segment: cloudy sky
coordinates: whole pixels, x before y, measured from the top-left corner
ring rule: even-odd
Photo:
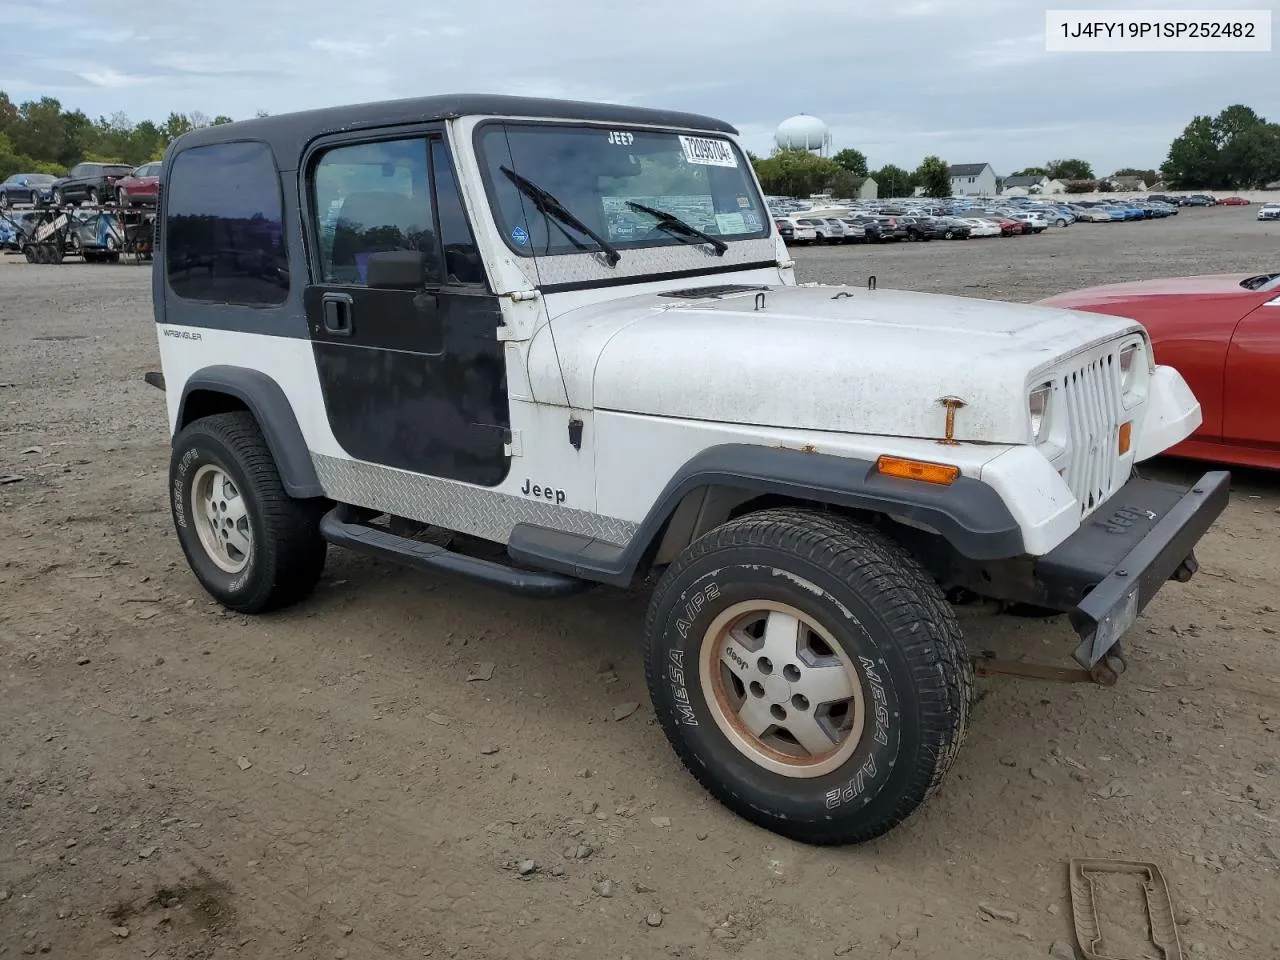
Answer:
[[[48,94],[95,117],[122,111],[135,120],[194,110],[238,118],[326,105],[445,92],[494,92],[604,100],[709,113],[737,124],[749,149],[767,153],[776,123],[797,112],[818,115],[830,125],[835,147],[856,146],[875,167],[890,161],[910,168],[931,152],[953,163],[988,161],[1001,173],[1057,157],[1080,156],[1102,173],[1123,166],[1158,166],[1173,138],[1191,117],[1243,101],[1271,119],[1280,119],[1280,53],[1050,54],[1044,51],[1045,4],[1014,0],[645,0],[637,4],[578,0],[356,0],[0,0],[0,87],[16,102]],[[1277,0],[1118,3],[1092,0],[1091,8],[1272,8]]]

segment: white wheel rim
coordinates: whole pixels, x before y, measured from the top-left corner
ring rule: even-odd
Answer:
[[[741,754],[766,770],[793,778],[817,778],[840,768],[852,755],[863,738],[865,708],[860,671],[829,631],[803,612],[787,604],[761,599],[736,604],[723,611],[705,631],[699,655],[702,694],[719,729]]]
[[[197,471],[191,483],[190,512],[201,544],[207,555],[219,569],[229,574],[238,574],[248,566],[252,553],[252,532],[244,498],[230,477],[219,466],[205,465]]]

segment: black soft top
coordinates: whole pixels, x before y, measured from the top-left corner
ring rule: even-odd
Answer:
[[[184,134],[173,145],[174,152],[196,146],[245,139],[261,140],[270,144],[282,169],[292,169],[307,144],[316,137],[331,133],[477,115],[559,119],[631,125],[648,125],[736,134],[738,130],[721,120],[691,113],[592,102],[480,94],[453,94],[356,104],[289,113],[206,127]]]

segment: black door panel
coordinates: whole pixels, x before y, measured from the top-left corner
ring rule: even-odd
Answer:
[[[365,302],[366,290],[355,297],[351,338],[314,334],[314,351],[330,427],[341,446],[354,458],[424,474],[488,486],[503,482],[510,467],[504,444],[510,423],[502,344],[495,338],[500,316],[496,296],[441,290],[437,295],[433,327],[438,336],[437,349],[427,352],[406,347],[412,328],[406,323],[398,325],[383,317],[380,328],[392,335],[380,343],[372,342],[367,318],[376,312]],[[409,310],[395,313],[396,320],[410,321]],[[321,287],[307,290],[308,301],[319,296]]]
[[[503,347],[496,334],[502,322],[498,298],[488,291],[481,263],[458,194],[444,139],[420,128],[368,141],[355,134],[320,144],[305,161],[315,283],[305,290],[304,302],[327,419],[337,442],[355,459],[432,476],[488,486],[500,484],[510,470],[506,444],[510,421]]]

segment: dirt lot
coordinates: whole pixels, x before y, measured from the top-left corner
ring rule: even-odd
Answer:
[[[334,552],[315,599],[283,614],[248,620],[211,606],[183,564],[166,509],[167,439],[162,396],[140,379],[158,364],[146,269],[134,266],[32,266],[7,256],[0,266],[0,474],[23,477],[0,492],[0,954],[88,958],[555,958],[880,957],[973,960],[1047,957],[1054,942],[1071,940],[1065,861],[1082,856],[1154,860],[1166,869],[1189,957],[1280,957],[1280,543],[1280,482],[1260,474],[1238,474],[1229,512],[1201,548],[1202,575],[1160,594],[1130,641],[1131,670],[1113,690],[1003,681],[985,685],[968,744],[943,792],[893,835],[865,847],[819,851],[753,829],[709,800],[672,755],[647,706],[638,647],[645,595],[605,591],[542,605]],[[1108,279],[1278,267],[1280,225],[1254,223],[1252,210],[1215,209],[1144,224],[1081,225],[1028,238],[797,251],[803,280],[852,281],[1023,301]],[[1069,631],[1058,621],[970,620],[973,647],[1065,658]],[[1135,893],[1118,887],[1104,897],[1111,918],[1141,926]],[[1185,478],[1195,466],[1163,463],[1160,471]],[[614,709],[631,701],[642,705],[620,721]],[[524,878],[515,865],[529,858],[539,867]]]

